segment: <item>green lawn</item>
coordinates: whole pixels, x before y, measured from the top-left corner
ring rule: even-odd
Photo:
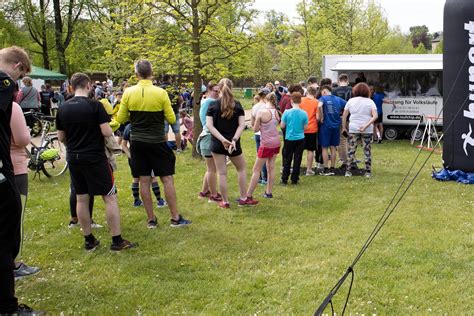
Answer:
[[[273,200],[262,200],[256,208],[238,208],[234,202],[228,211],[196,198],[205,166],[202,161],[192,159],[189,150],[178,156],[176,182],[180,210],[195,223],[188,228],[170,229],[168,208],[156,210],[161,226],[152,232],[146,228],[144,209],[131,207],[130,178],[127,164],[123,157],[119,158],[119,170],[116,174],[118,185],[124,237],[139,243],[140,248],[116,254],[109,251],[110,240],[106,227],[95,232],[102,242],[101,246],[94,254],[83,251],[83,240],[79,229],[68,229],[68,175],[55,179],[32,180],[25,223],[26,235],[23,256],[25,263],[42,267],[40,274],[20,281],[16,288],[21,302],[52,313],[121,314],[128,315],[136,313],[158,314],[312,314],[353,259],[372,229],[418,151],[406,141],[397,141],[373,146],[373,178],[303,177],[299,186],[275,187]],[[349,313],[392,315],[421,314],[474,314],[473,187],[454,183],[439,183],[430,178],[431,164],[441,165],[441,156],[436,153],[421,176],[355,269],[356,277],[348,309]],[[242,138],[250,172],[255,156],[252,135],[248,130]],[[97,201],[95,220],[105,225],[103,201]],[[231,168],[229,173],[231,197],[237,196],[235,169]],[[346,284],[335,302],[339,312],[345,297]],[[256,197],[263,193],[263,187],[257,187]]]

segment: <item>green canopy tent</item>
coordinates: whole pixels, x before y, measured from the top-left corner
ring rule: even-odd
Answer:
[[[52,80],[66,80],[67,76],[60,73],[59,73],[42,68],[34,66],[32,66],[32,70],[28,75],[29,77],[33,79]]]

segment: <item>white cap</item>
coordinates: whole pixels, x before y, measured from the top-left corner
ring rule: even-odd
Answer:
[[[278,85],[281,83],[279,81],[274,81],[276,82],[273,84]]]

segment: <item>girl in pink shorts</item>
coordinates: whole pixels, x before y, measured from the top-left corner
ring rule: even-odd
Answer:
[[[256,160],[253,168],[253,172],[247,193],[248,199],[252,199],[252,195],[257,185],[263,165],[266,164],[268,174],[266,190],[263,196],[266,198],[273,198],[272,192],[275,176],[275,163],[277,155],[279,152],[281,144],[280,136],[277,127],[280,121],[280,117],[278,112],[275,107],[276,103],[276,97],[274,93],[270,93],[265,98],[266,107],[258,111],[253,128],[254,132],[261,131],[260,142],[260,147],[258,151]]]

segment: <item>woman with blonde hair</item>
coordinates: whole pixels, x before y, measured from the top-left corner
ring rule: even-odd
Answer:
[[[22,80],[24,86],[21,88],[16,97],[16,101],[20,106],[23,112],[27,112],[33,110],[37,111],[39,108],[41,100],[40,95],[36,88],[32,84],[32,79],[29,77],[24,77]]]
[[[219,81],[218,85],[220,89],[220,93],[219,98],[210,105],[207,113],[206,124],[212,136],[210,149],[215,162],[216,167],[219,178],[219,186],[223,200],[219,202],[219,207],[224,208],[230,208],[227,186],[227,175],[226,156],[229,156],[231,161],[237,169],[240,192],[240,197],[238,201],[239,206],[255,205],[248,202],[246,194],[247,187],[246,182],[246,162],[241,150],[240,138],[245,128],[245,113],[242,106],[234,97],[232,93],[232,80],[225,78]]]

